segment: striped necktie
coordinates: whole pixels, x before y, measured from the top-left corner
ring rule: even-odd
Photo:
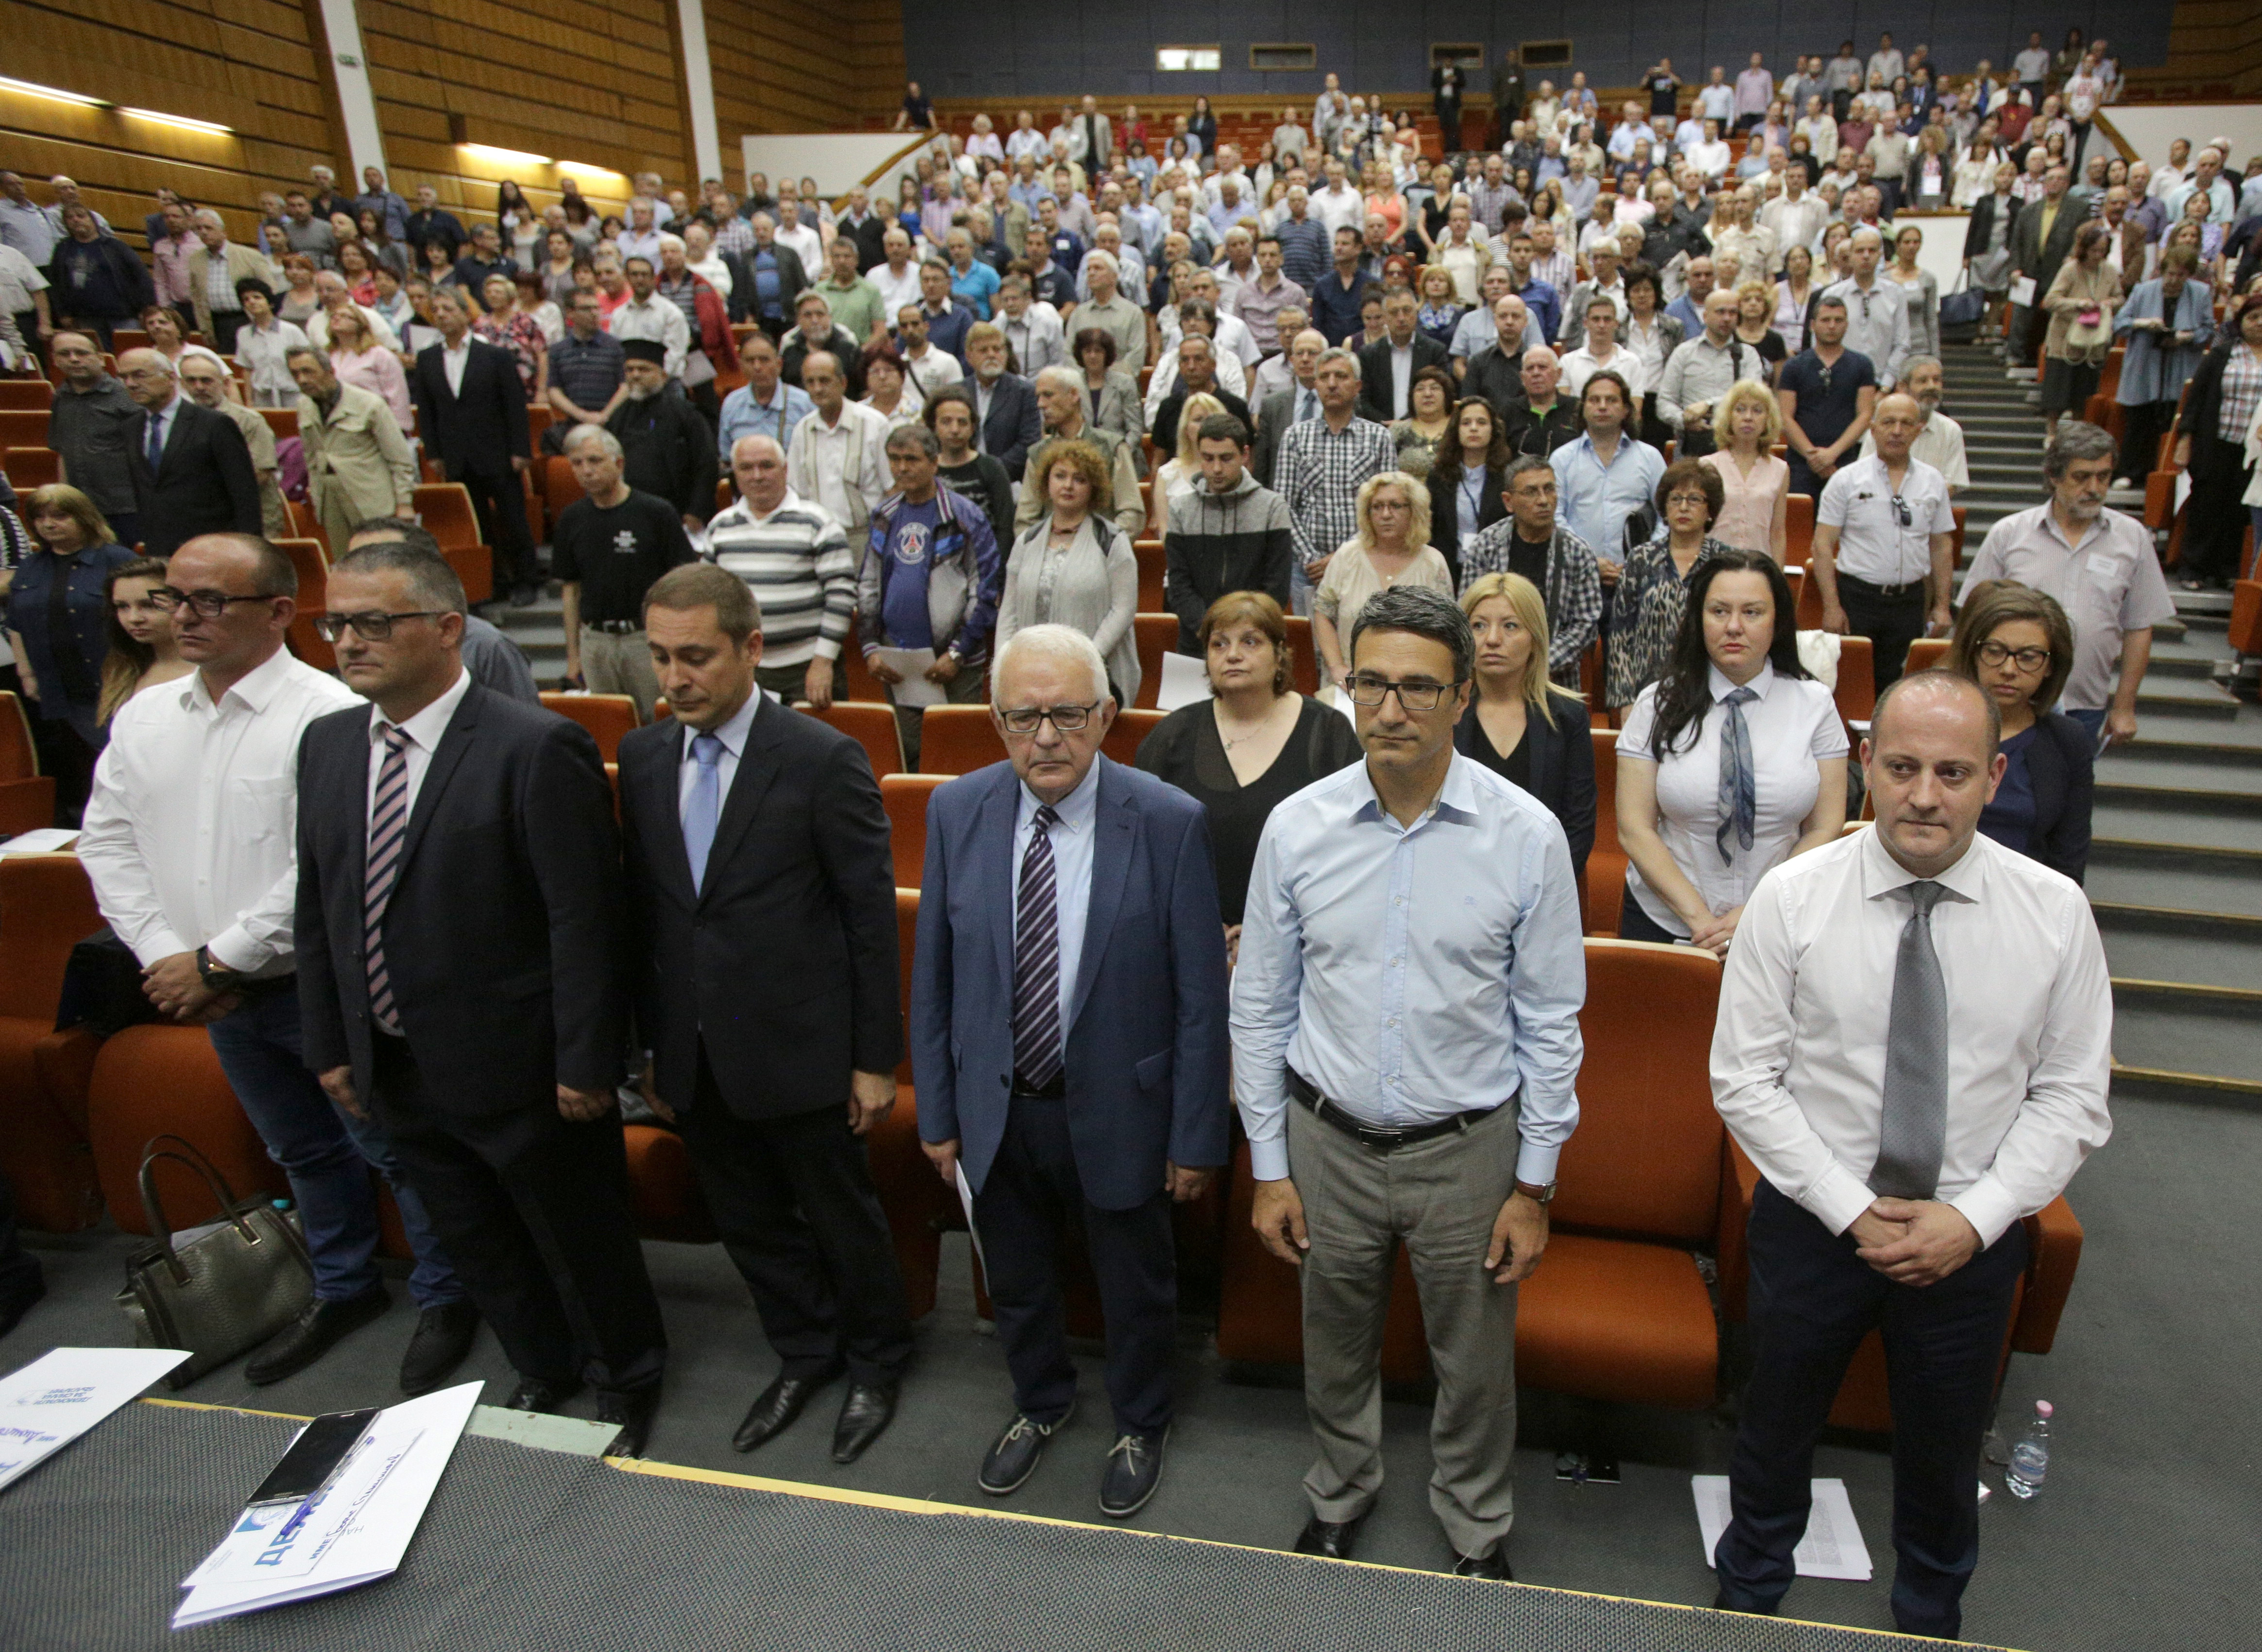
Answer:
[[[1061,819],[1052,805],[1038,809],[1022,863],[1017,899],[1014,999],[1012,1014],[1014,1063],[1018,1081],[1032,1089],[1043,1089],[1058,1075],[1063,1066],[1055,863],[1048,832]]]
[[[406,753],[410,741],[404,730],[388,725],[381,730],[385,751],[371,807],[364,888],[364,953],[369,999],[372,1017],[384,1030],[398,1034],[400,1025],[391,987],[383,942],[383,920],[397,877],[408,816]]]

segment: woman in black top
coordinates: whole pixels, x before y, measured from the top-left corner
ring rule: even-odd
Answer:
[[[1552,684],[1547,675],[1548,625],[1544,598],[1536,586],[1518,574],[1495,572],[1474,580],[1460,599],[1475,636],[1474,694],[1455,732],[1456,749],[1530,792],[1554,814],[1564,828],[1583,904],[1586,864],[1594,842],[1596,796],[1589,710],[1578,693]]]
[[[1506,516],[1507,470],[1512,458],[1496,410],[1486,398],[1471,395],[1455,405],[1451,429],[1437,444],[1429,478],[1431,503],[1430,544],[1444,557],[1459,587],[1463,546],[1482,530]]]
[[[1207,96],[1197,96],[1188,126],[1188,134],[1198,140],[1201,147],[1200,155],[1206,169],[1214,162],[1218,140],[1218,126]]]
[[[1979,820],[1980,832],[2078,883],[2083,881],[2091,840],[2095,739],[2080,723],[2052,710],[2073,665],[2072,630],[2062,607],[2050,596],[2013,581],[1988,581],[1967,595],[1947,656],[1946,667],[1974,679],[1994,701],[2000,715],[2005,773]]]
[[[1012,545],[1014,505],[1011,479],[998,459],[973,451],[976,416],[972,394],[957,386],[947,386],[935,391],[927,400],[921,417],[940,444],[938,479],[946,486],[983,509],[990,519],[1002,552]]]
[[[1174,711],[1142,742],[1136,765],[1187,792],[1206,804],[1229,956],[1236,946],[1255,856],[1271,808],[1304,787],[1361,759],[1362,747],[1351,723],[1338,711],[1300,695],[1293,688],[1286,618],[1277,602],[1263,593],[1238,592],[1222,596],[1208,609],[1198,632],[1214,696]]]

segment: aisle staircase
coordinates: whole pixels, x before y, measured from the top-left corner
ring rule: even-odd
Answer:
[[[2117,1096],[2171,1095],[2262,1106],[2262,710],[2233,698],[2218,682],[2229,675],[2228,595],[2173,591],[2179,617],[2156,629],[2151,664],[2138,699],[2139,738],[2099,760],[2088,887],[2114,980]],[[2033,383],[2009,380],[1994,354],[1970,346],[1947,350],[1944,409],[1963,424],[1973,486],[1958,501],[1968,507],[1967,559],[2001,517],[2041,502],[2043,424],[2026,400]]]

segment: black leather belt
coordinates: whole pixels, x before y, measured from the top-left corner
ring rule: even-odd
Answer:
[[[238,980],[228,991],[246,998],[263,998],[296,990],[295,970],[274,977]]]
[[[1370,1125],[1359,1121],[1331,1101],[1293,1069],[1287,1070],[1287,1082],[1291,1095],[1319,1119],[1375,1151],[1386,1152],[1447,1135],[1465,1132],[1498,1111],[1498,1106],[1466,1111],[1424,1125],[1394,1129]]]
[[[641,629],[641,620],[593,620],[584,619],[581,623],[585,628],[607,634],[616,635],[630,634]]]
[[[1841,584],[1854,588],[1871,596],[1886,599],[1913,597],[1920,601],[1924,594],[1925,581],[1921,579],[1893,584],[1877,584],[1850,574],[1840,569],[1837,575]]]
[[[1043,1086],[1030,1086],[1017,1072],[1013,1077],[1011,1086],[1012,1098],[1054,1101],[1065,1100],[1065,1074],[1063,1069]]]

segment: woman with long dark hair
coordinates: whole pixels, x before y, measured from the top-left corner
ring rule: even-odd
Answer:
[[[1617,745],[1617,826],[1630,863],[1619,931],[1621,938],[1698,945],[1725,958],[1747,898],[1764,873],[1790,857],[1837,839],[1843,824],[1848,738],[1830,691],[1807,673],[1797,653],[1795,602],[1783,573],[1767,552],[1727,547],[1696,566],[1668,674],[1639,692],[1623,725]]]
[[[1508,468],[1512,458],[1496,408],[1483,396],[1464,397],[1455,405],[1449,430],[1435,445],[1428,481],[1431,498],[1430,543],[1444,555],[1459,586],[1462,552],[1478,534],[1505,516]]]

